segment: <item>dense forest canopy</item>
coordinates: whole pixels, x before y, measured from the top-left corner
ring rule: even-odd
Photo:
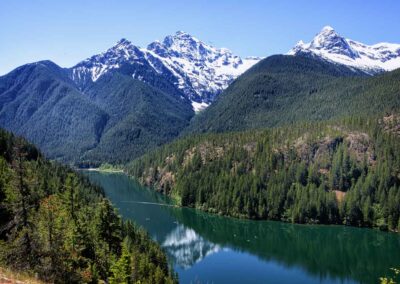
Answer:
[[[110,203],[104,196],[101,189],[90,184],[87,179],[68,168],[46,160],[36,148],[22,139],[0,129],[0,266],[4,266],[20,271],[35,273],[43,280],[59,283],[97,283],[101,280],[111,283],[176,283],[175,277],[170,271],[165,254],[157,244],[151,240],[145,232],[129,222],[124,222]]]
[[[187,137],[165,146],[134,161],[127,167],[128,173],[142,182],[176,198],[181,205],[193,207],[220,214],[247,218],[280,220],[299,223],[343,224],[357,226],[377,227],[397,231],[400,227],[400,147],[399,132],[400,118],[394,114],[380,119],[373,118],[351,117],[333,121],[300,123],[288,126],[257,131],[238,132],[219,134],[207,134]]]

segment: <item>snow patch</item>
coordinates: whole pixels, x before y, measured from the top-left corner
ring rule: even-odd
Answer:
[[[205,109],[210,105],[204,102],[199,103],[199,102],[192,101],[192,105],[193,109],[195,112],[196,113],[197,113]]]

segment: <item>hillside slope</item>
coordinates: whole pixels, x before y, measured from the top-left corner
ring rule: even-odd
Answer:
[[[333,122],[306,123],[260,131],[251,131],[222,134],[208,134],[188,137],[167,145],[132,162],[127,168],[128,173],[142,182],[176,198],[181,205],[193,207],[212,212],[231,216],[248,218],[281,220],[299,223],[307,223],[344,224],[356,226],[376,226],[382,229],[399,230],[400,202],[400,144],[397,130],[400,123],[398,116],[391,116],[379,120],[354,117]]]
[[[27,275],[35,275],[46,282],[65,283],[97,283],[102,280],[111,283],[119,283],[123,281],[149,283],[171,283],[175,281],[171,275],[165,255],[159,246],[145,233],[130,222],[124,222],[98,187],[91,185],[87,179],[68,168],[46,160],[36,148],[22,139],[0,129],[0,267],[5,267],[15,272],[21,271]],[[134,270],[135,274],[130,273]]]
[[[400,108],[400,70],[394,71],[372,77],[366,77],[356,73],[347,67],[326,62],[306,56],[286,56],[278,55],[266,58],[246,72],[231,84],[217,99],[212,105],[193,119],[185,133],[218,132],[272,127],[302,121],[311,121],[326,120],[354,114],[367,115],[379,114]]]
[[[86,94],[95,105],[107,112],[109,118],[105,126],[99,142],[94,149],[89,151],[84,154],[81,160],[93,164],[109,161],[123,163],[141,155],[147,151],[170,141],[179,135],[180,131],[186,127],[194,113],[188,100],[163,92],[144,83],[138,80],[134,80],[128,76],[117,73],[107,74],[101,77]]]
[[[38,145],[49,157],[54,158],[62,157],[63,160],[70,160],[75,157],[79,157],[85,150],[93,148],[99,140],[109,115],[91,102],[76,89],[73,84],[65,75],[63,69],[49,61],[45,61],[23,66],[0,78],[0,126],[25,137]]]
[[[140,155],[151,148],[171,140],[187,125],[190,119],[194,114],[189,100],[183,98],[160,80],[158,86],[168,93],[135,79],[121,72],[110,72],[95,82],[85,86],[84,91],[71,80],[67,71],[49,61],[44,61],[22,66],[4,76],[0,77],[0,126],[25,137],[37,145],[49,158],[80,165],[89,164],[98,164],[105,161],[116,163],[122,163]]]

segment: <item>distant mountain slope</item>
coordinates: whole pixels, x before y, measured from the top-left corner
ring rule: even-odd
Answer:
[[[68,79],[61,68],[49,61],[25,65],[0,78],[0,126],[27,138],[41,147],[41,150],[52,158],[60,158],[68,160],[78,157],[85,151],[94,147],[98,143],[104,127],[108,120],[108,114],[91,102],[76,89]]]
[[[83,92],[70,78],[68,71],[49,61],[44,61],[36,63],[25,65],[0,78],[0,126],[25,137],[37,144],[48,157],[61,160],[65,162],[86,163],[90,156],[90,162],[96,164],[104,161],[113,162],[123,162],[142,154],[150,148],[166,142],[175,137],[187,124],[193,114],[190,101],[173,93],[166,93],[160,90],[122,73],[109,72],[105,77],[86,85]]]
[[[211,106],[194,118],[186,132],[217,132],[272,127],[298,121],[325,120],[353,114],[375,114],[400,107],[400,70],[373,77],[357,76],[354,71],[343,65],[339,65],[306,56],[288,56],[278,55],[266,58],[246,72],[231,84],[218,98]]]
[[[292,55],[307,54],[316,56],[329,61],[345,65],[362,71],[368,74],[374,74],[386,71],[391,71],[400,67],[400,44],[386,43],[379,43],[372,45],[368,45],[340,36],[331,26],[325,26],[314,38],[310,43],[305,43],[301,41],[287,54]]]
[[[146,151],[165,143],[178,136],[181,130],[187,126],[193,114],[190,103],[188,100],[165,93],[142,82],[116,72],[107,74],[101,77],[87,93],[91,101],[101,108],[107,111],[109,119],[102,136],[96,148],[86,153],[82,159],[92,163],[97,162],[114,161],[122,163],[127,161],[132,157],[137,157],[141,155]]]
[[[168,81],[169,89],[173,88],[183,96],[193,101],[196,108],[200,102],[204,106],[209,103],[224,89],[228,86],[230,82],[260,60],[259,58],[250,58],[242,59],[225,48],[215,48],[182,31],[178,31],[176,34],[168,36],[161,42],[157,41],[149,44],[147,48],[140,48],[125,39],[121,39],[117,44],[101,54],[95,55],[79,63],[70,69],[71,78],[82,88],[95,81],[111,70],[123,72],[137,79],[153,85],[155,76],[162,77]]]

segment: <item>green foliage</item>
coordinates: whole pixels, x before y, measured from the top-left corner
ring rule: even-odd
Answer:
[[[121,164],[141,155],[147,151],[170,141],[179,135],[180,131],[188,125],[189,121],[194,113],[189,102],[174,94],[166,93],[147,84],[118,73],[104,75],[86,92],[92,102],[108,113],[109,119],[96,147],[85,153],[79,160],[82,165],[86,163],[95,165],[105,162]]]
[[[87,179],[68,168],[48,161],[31,145],[0,129],[0,242],[1,248],[0,263],[15,270],[39,274],[40,278],[46,281],[60,283],[96,283],[101,280],[110,282],[125,283],[141,282],[150,283],[147,279],[158,279],[158,283],[172,283],[176,281],[171,275],[165,255],[158,245],[150,239],[148,235],[130,223],[125,223],[102,193],[101,189],[90,184]],[[130,260],[137,258],[141,260],[140,266]],[[141,268],[146,274],[140,273]]]
[[[394,275],[394,277],[381,277],[380,279],[380,283],[383,284],[396,284],[399,279],[400,269],[392,268],[391,270],[393,271]]]
[[[100,165],[99,169],[100,171],[109,172],[121,172],[122,170],[122,166],[118,166],[107,163],[104,163]]]
[[[125,240],[122,247],[122,252],[120,258],[115,262],[111,268],[112,275],[109,279],[109,283],[112,284],[127,284],[132,283],[131,278],[131,254],[128,249],[127,245]]]
[[[219,132],[254,129],[280,126],[305,121],[318,121],[332,119],[352,115],[371,115],[382,114],[386,111],[398,110],[400,106],[400,69],[373,77],[358,76],[345,67],[302,56],[292,56],[276,55],[264,59],[233,82],[216,100],[213,104],[200,114],[195,116],[185,133]]]
[[[343,224],[357,226],[378,227],[384,230],[398,231],[400,208],[400,143],[397,135],[387,131],[381,120],[351,117],[345,119],[329,122],[301,123],[295,125],[258,131],[253,131],[219,134],[209,134],[187,137],[165,146],[134,161],[126,167],[129,174],[138,178],[143,183],[171,195],[180,197],[181,205],[199,208],[210,212],[244,218],[281,220],[299,223]]]
[[[180,92],[159,75],[153,74],[154,78],[144,83],[121,73],[110,73],[93,83],[82,86],[76,85],[69,77],[66,70],[49,61],[43,61],[22,66],[6,75],[0,77],[0,126],[15,133],[23,136],[39,146],[48,157],[62,162],[71,163],[84,167],[97,166],[104,162],[116,164],[123,163],[141,155],[147,151],[172,140],[189,122],[194,113],[189,100],[181,98]],[[152,74],[147,74],[147,78]]]
[[[58,158],[68,162],[75,157],[82,155],[82,151],[93,148],[96,144],[98,135],[103,129],[108,118],[107,113],[93,104],[81,93],[73,85],[72,81],[68,79],[62,68],[49,61],[44,61],[36,63],[25,65],[0,78],[0,126],[19,135],[23,135],[35,144],[39,145],[42,151],[52,158]]]

